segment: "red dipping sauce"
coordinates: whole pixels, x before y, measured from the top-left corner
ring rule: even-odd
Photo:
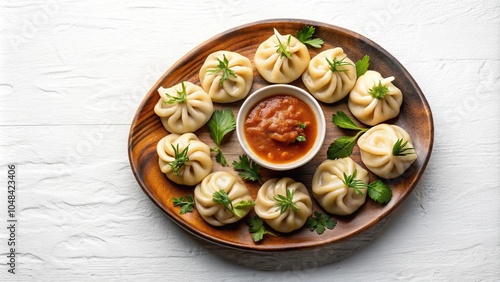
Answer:
[[[268,97],[258,102],[249,113],[244,122],[244,134],[249,146],[253,152],[261,158],[269,162],[279,164],[288,163],[296,160],[307,154],[313,146],[317,138],[317,127],[316,118],[313,112],[308,105],[296,97],[284,94]]]

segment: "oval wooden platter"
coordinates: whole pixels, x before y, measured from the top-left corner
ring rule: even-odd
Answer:
[[[130,166],[140,186],[153,202],[165,212],[168,217],[190,232],[218,246],[231,247],[227,257],[240,263],[258,265],[262,259],[266,259],[266,265],[260,268],[271,269],[281,266],[272,263],[272,258],[282,266],[284,260],[295,260],[300,264],[300,258],[310,256],[313,251],[330,247],[330,254],[318,260],[317,265],[337,260],[371,240],[392,212],[406,199],[420,179],[430,158],[433,144],[433,123],[431,110],[420,88],[405,68],[390,54],[374,42],[356,33],[336,26],[308,20],[286,19],[274,19],[244,25],[227,31],[215,36],[189,52],[170,68],[152,87],[140,105],[132,122],[128,141]],[[351,216],[333,216],[338,223],[333,230],[326,230],[321,236],[305,228],[290,234],[281,234],[277,237],[267,236],[259,243],[255,243],[252,239],[244,219],[234,224],[223,227],[213,227],[206,223],[196,211],[181,215],[179,207],[173,207],[172,198],[193,194],[194,187],[181,186],[169,181],[159,168],[156,147],[158,141],[167,134],[153,108],[159,98],[157,90],[159,86],[170,87],[183,81],[188,81],[200,85],[198,73],[207,56],[215,51],[224,50],[237,52],[247,57],[253,62],[255,52],[260,43],[272,36],[274,27],[282,34],[296,34],[305,24],[316,27],[315,37],[321,37],[325,42],[321,49],[309,48],[311,58],[320,52],[335,47],[341,47],[351,60],[356,61],[366,55],[370,56],[370,69],[380,72],[384,77],[395,76],[394,84],[403,92],[404,99],[400,115],[386,123],[396,124],[405,129],[412,137],[418,158],[403,175],[393,180],[384,180],[393,191],[392,201],[385,205],[381,205],[367,198],[366,203]],[[327,131],[324,145],[314,159],[304,166],[291,171],[277,172],[261,168],[260,173],[263,181],[276,177],[288,176],[305,184],[310,191],[312,178],[317,166],[326,159],[327,148],[334,139],[343,135],[354,135],[354,132],[337,128],[331,121],[332,114],[340,109],[352,117],[347,106],[347,98],[333,104],[320,103],[324,111],[327,124]],[[236,132],[225,136],[221,149],[230,164],[244,153],[237,140]],[[204,126],[194,134],[211,147],[216,146],[209,136],[207,127]],[[269,84],[259,75],[254,66],[254,81],[249,95],[259,88]],[[236,117],[243,100],[229,104],[213,103],[216,109],[231,108]],[[260,185],[256,183],[246,182],[254,200]],[[351,156],[355,161],[363,166],[357,146]],[[213,171],[225,170],[237,173],[230,167],[222,167],[214,161]],[[306,89],[300,78],[290,84]],[[325,213],[323,209],[315,202],[313,209]],[[258,255],[248,257],[240,257],[241,252]],[[370,172],[370,181],[377,180],[376,176]]]

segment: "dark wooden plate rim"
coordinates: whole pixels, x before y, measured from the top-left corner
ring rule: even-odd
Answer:
[[[172,220],[187,231],[212,243],[243,250],[256,251],[283,251],[314,247],[320,247],[324,244],[339,243],[344,240],[355,236],[369,229],[392,213],[403,203],[420,179],[427,166],[432,151],[434,135],[434,128],[432,114],[428,102],[418,85],[406,69],[401,65],[397,59],[376,43],[365,37],[352,31],[337,26],[315,21],[300,19],[269,19],[243,25],[233,28],[214,36],[196,47],[181,58],[164,73],[147,94],[141,103],[132,121],[128,141],[128,151],[130,166],[137,181],[144,193]],[[257,28],[262,25],[270,25],[268,24],[279,25],[293,24],[310,25],[329,31],[334,31],[349,37],[353,37],[381,53],[392,64],[399,69],[400,73],[408,79],[411,85],[407,87],[412,88],[420,101],[427,125],[429,129],[425,147],[419,149],[425,153],[422,157],[419,152],[419,158],[424,158],[407,187],[401,195],[398,200],[385,207],[379,216],[363,225],[353,228],[352,231],[334,239],[300,243],[296,244],[287,244],[266,246],[265,242],[253,245],[230,242],[215,236],[201,232],[187,222],[178,219],[178,209],[166,209],[158,199],[152,194],[148,185],[142,177],[139,165],[143,156],[134,156],[134,148],[139,139],[146,138],[148,125],[144,126],[146,121],[139,120],[140,115],[151,99],[157,100],[157,89],[169,76],[181,66],[189,62],[191,58],[198,56],[207,44],[219,43],[245,29],[250,28]],[[151,158],[153,148],[149,148],[148,154]],[[155,122],[149,118],[147,122]],[[153,151],[156,153],[156,143]],[[143,161],[152,161],[148,159]]]

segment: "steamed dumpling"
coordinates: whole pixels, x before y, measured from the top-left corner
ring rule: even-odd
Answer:
[[[352,114],[360,121],[368,125],[375,125],[395,117],[399,114],[403,98],[402,91],[392,84],[394,77],[383,78],[379,72],[369,70],[363,75],[359,77],[354,87],[350,93],[348,101],[348,107]]]
[[[383,178],[390,179],[398,177],[405,172],[412,163],[416,160],[417,156],[415,150],[408,148],[413,148],[412,141],[408,133],[403,129],[396,125],[380,124],[371,128],[367,131],[359,138],[357,143],[360,150],[361,159],[367,168],[375,174]],[[407,142],[403,149],[408,149],[397,155],[393,155],[393,150],[394,144],[400,140],[401,145]]]
[[[201,85],[203,88],[210,96],[214,102],[227,103],[238,101],[246,97],[250,90],[253,82],[253,67],[251,61],[246,57],[235,52],[225,51],[217,51],[208,56],[200,70],[199,75]],[[224,72],[224,68],[218,68],[222,64],[226,64],[226,75]],[[224,76],[226,79],[222,80]]]
[[[213,166],[213,162],[211,158],[209,146],[198,139],[194,133],[186,133],[181,135],[175,134],[170,134],[161,139],[157,145],[157,152],[159,156],[159,165],[161,170],[169,179],[178,184],[185,185],[195,185],[200,182],[203,178],[209,174]],[[181,165],[176,173],[175,169],[175,151],[181,153],[187,148],[188,148],[185,156],[187,159],[182,166]]]
[[[302,183],[294,181],[293,179],[286,177],[280,179],[276,178],[266,181],[259,190],[255,203],[254,209],[257,215],[265,221],[272,228],[280,232],[286,233],[291,232],[300,228],[304,225],[307,219],[312,214],[312,201],[306,188]],[[276,198],[280,195],[287,197],[287,190],[293,194],[292,201],[295,205],[296,209],[290,207],[282,213]]]
[[[327,103],[333,103],[338,101],[345,97],[351,90],[354,86],[357,78],[355,65],[353,61],[351,61],[340,47],[337,47],[332,49],[326,50],[313,57],[309,63],[308,67],[302,76],[302,81],[312,95],[318,100]]]
[[[210,118],[213,112],[213,104],[211,98],[202,88],[190,82],[185,81],[169,88],[164,88],[160,86],[158,90],[160,98],[154,108],[155,113],[160,116],[163,126],[168,132],[180,134],[190,132],[194,132],[204,125]]]
[[[359,195],[355,189],[347,186],[344,182],[344,175],[351,176],[356,172],[355,180],[358,180],[367,185],[369,180],[368,176],[368,172],[359,165],[353,161],[349,156],[345,158],[332,160],[325,160],[317,168],[313,177],[312,188],[312,192],[314,197],[323,208],[330,213],[337,215],[349,215],[355,212],[361,206],[365,203],[367,192],[367,188],[359,188]]]
[[[307,47],[295,37],[291,35],[280,35],[277,30],[273,30],[275,34],[260,44],[256,52],[254,60],[256,69],[265,80],[271,83],[288,83],[293,81],[300,77],[307,67],[310,60],[310,56]]]
[[[253,200],[246,186],[240,182],[236,176],[226,171],[217,171],[206,176],[201,183],[197,185],[194,191],[195,205],[196,208],[199,213],[206,222],[214,226],[220,226],[232,223],[237,221],[244,217],[252,208],[253,204]],[[214,194],[222,190],[225,191],[233,206],[236,207],[239,202],[252,203],[246,205],[242,208],[238,208],[237,216],[236,216],[222,204],[213,201]]]

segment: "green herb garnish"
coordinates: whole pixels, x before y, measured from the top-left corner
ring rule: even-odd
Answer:
[[[299,142],[304,142],[306,141],[306,137],[303,135],[299,135],[296,137],[296,141]]]
[[[207,123],[209,130],[209,134],[212,140],[215,142],[216,146],[215,148],[211,148],[211,151],[214,151],[216,153],[215,160],[223,166],[227,166],[227,162],[220,148],[222,140],[226,134],[232,131],[236,128],[236,121],[233,113],[230,108],[223,110],[215,110],[212,115],[210,119]]]
[[[341,128],[346,129],[352,130],[356,130],[359,132],[354,136],[342,136],[334,140],[334,141],[329,147],[327,151],[327,159],[334,159],[347,157],[351,155],[356,141],[359,137],[362,134],[368,130],[368,128],[362,128],[358,126],[342,111],[336,111],[338,112],[332,115],[332,120],[334,124]]]
[[[286,189],[286,196],[279,194],[275,196],[274,195],[274,199],[277,203],[276,205],[280,211],[280,214],[282,214],[288,210],[291,207],[294,211],[298,211],[299,209],[293,200],[293,197],[295,190]]]
[[[374,85],[373,87],[368,90],[368,92],[373,98],[380,99],[384,99],[385,95],[390,92],[389,91],[388,86],[386,86],[382,85],[380,80],[379,79],[378,85]]]
[[[385,204],[389,202],[391,200],[392,196],[392,190],[384,183],[380,180],[376,180],[368,185],[368,196],[373,200],[381,204]]]
[[[174,104],[176,103],[181,104],[186,102],[187,101],[187,97],[186,88],[184,82],[181,83],[182,90],[180,91],[176,90],[176,95],[178,96],[171,95],[167,93],[166,94],[170,99],[167,101],[163,101],[163,103]]]
[[[326,229],[332,230],[336,225],[337,224],[336,220],[329,216],[325,214],[323,214],[317,211],[314,211],[312,216],[308,218],[305,224],[307,228],[311,231],[317,230],[316,231],[318,235],[319,235],[323,234]]]
[[[410,147],[406,147],[408,143],[408,141],[405,141],[403,144],[403,138],[399,138],[393,146],[392,153],[393,156],[405,156],[409,154],[415,154],[414,150],[416,150],[414,148]],[[414,152],[409,152],[409,151],[413,151]]]
[[[348,62],[344,62],[344,61],[347,57],[347,56],[339,60],[337,58],[333,58],[333,61],[330,61],[329,58],[326,58],[327,63],[329,64],[329,67],[332,72],[345,72],[349,70],[347,69],[340,69],[341,66],[345,66],[348,65],[353,66],[352,63]]]
[[[244,180],[253,181],[257,181],[261,184],[262,182],[261,177],[258,172],[259,168],[259,165],[248,158],[249,157],[245,154],[244,154],[239,157],[239,162],[235,160],[232,164],[234,169],[234,170],[239,171],[239,176],[243,178]]]
[[[291,35],[288,36],[287,39],[286,43],[284,44],[281,42],[278,35],[276,35],[276,37],[279,43],[276,45],[277,49],[276,51],[280,56],[280,58],[286,57],[287,59],[291,59],[291,52],[288,50],[289,48],[290,43],[291,39]]]
[[[174,151],[174,160],[168,163],[168,164],[172,169],[173,172],[175,176],[178,176],[179,174],[180,169],[185,165],[185,163],[189,161],[189,157],[187,155],[189,147],[189,145],[187,145],[180,153],[179,150],[179,144],[177,143],[175,147],[172,143],[171,145]]]
[[[296,37],[299,41],[306,45],[310,46],[314,48],[321,48],[324,43],[324,40],[320,38],[311,38],[314,34],[316,29],[312,26],[304,26],[298,33],[297,31]]]
[[[216,58],[219,63],[217,67],[215,68],[209,69],[208,68],[207,73],[214,74],[222,73],[222,77],[221,77],[219,85],[222,87],[224,82],[231,76],[235,78],[237,78],[237,76],[235,72],[229,68],[229,62],[224,53],[223,55],[223,61],[218,58]]]
[[[356,194],[361,195],[362,193],[363,192],[359,189],[365,189],[367,188],[367,184],[362,181],[363,180],[355,179],[357,174],[357,170],[354,170],[353,174],[349,175],[345,175],[347,174],[343,173],[343,180],[344,185],[355,190]]]
[[[273,236],[277,237],[277,235],[272,232],[266,230],[264,224],[263,220],[258,216],[254,216],[247,219],[247,224],[249,227],[249,232],[252,233],[252,238],[254,242],[258,242],[263,239],[263,236],[267,234]]]
[[[216,203],[221,204],[232,213],[235,217],[240,218],[241,218],[245,215],[248,208],[253,206],[254,204],[255,203],[251,200],[245,201],[240,201],[236,203],[235,202],[234,206],[226,191],[222,189],[218,190],[220,191],[214,193],[213,196],[212,201]]]
[[[370,57],[367,55],[365,55],[362,59],[357,61],[355,65],[356,67],[357,78],[366,73],[368,70],[370,62]]]
[[[186,195],[185,198],[182,196],[178,198],[173,198],[173,203],[174,207],[179,206],[181,207],[180,214],[184,214],[188,212],[192,212],[194,209],[194,201],[192,196],[190,195]]]

